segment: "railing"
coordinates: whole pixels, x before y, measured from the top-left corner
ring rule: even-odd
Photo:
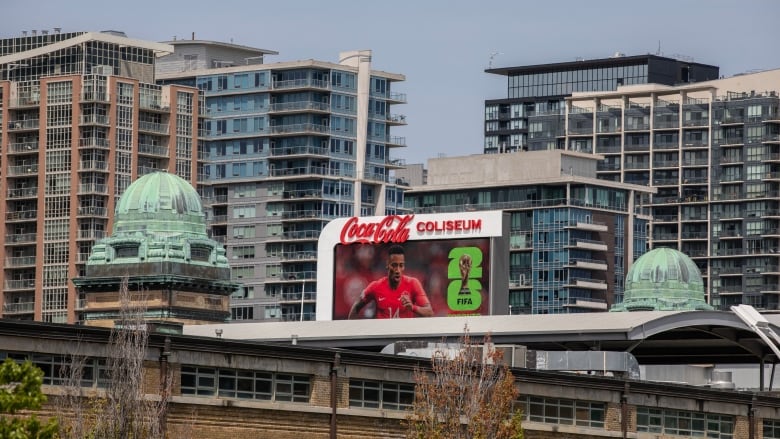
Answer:
[[[27,165],[23,165],[9,166],[8,168],[9,176],[30,175],[38,173],[38,164],[31,164]]]
[[[290,293],[282,293],[279,297],[279,301],[302,301],[300,300],[309,301],[316,300],[316,293],[312,292],[308,292],[304,293],[300,292],[292,292]]]
[[[34,312],[35,302],[19,302],[15,303],[3,303],[3,313],[30,313]]]
[[[10,234],[6,235],[6,243],[22,243],[35,242],[37,237],[37,233],[34,232],[30,233]]]
[[[576,265],[579,263],[593,264],[600,265],[606,265],[608,264],[606,260],[593,259],[581,258],[573,258],[568,262],[572,265]]]
[[[138,130],[143,131],[152,132],[162,134],[168,134],[169,128],[167,124],[145,121],[138,121]]]
[[[139,149],[139,154],[147,154],[152,155],[163,156],[167,157],[169,153],[169,148],[166,146],[161,146],[150,144],[139,143],[138,147]]]
[[[330,89],[330,83],[324,80],[302,79],[295,79],[297,80],[274,81],[271,88],[278,90],[284,89],[299,88],[311,88]]]
[[[8,198],[19,198],[32,197],[36,197],[38,192],[37,187],[32,187],[30,188],[8,189]]]
[[[21,142],[11,143],[9,146],[9,151],[13,153],[30,153],[38,151],[39,146],[37,141],[33,141],[29,142]]]
[[[106,161],[92,160],[84,160],[80,162],[80,170],[108,170],[108,164]]]
[[[37,210],[24,210],[22,211],[12,211],[6,213],[6,219],[11,221],[16,220],[31,220],[37,218]]]
[[[88,206],[86,207],[78,207],[78,216],[93,216],[106,217],[108,213],[107,208],[103,207]]]
[[[406,141],[405,137],[394,136],[390,136],[387,142],[388,144],[406,146]]]
[[[79,146],[83,148],[87,147],[92,148],[109,148],[109,141],[108,139],[93,137],[88,137],[86,138],[81,138],[79,141]]]
[[[8,129],[11,131],[19,130],[23,130],[38,129],[39,127],[39,119],[21,119],[17,120],[10,120],[8,123]]]
[[[18,279],[16,280],[5,280],[5,288],[8,289],[18,290],[27,289],[35,289],[35,279]]]
[[[284,260],[290,260],[313,259],[317,259],[317,251],[299,251],[295,252],[283,252],[280,257]]]
[[[305,133],[307,132],[326,133],[330,132],[330,127],[326,125],[310,123],[304,123],[300,124],[274,125],[269,127],[269,132],[272,134]]]
[[[304,231],[295,231],[283,232],[280,236],[285,239],[296,240],[300,239],[303,240],[314,239],[318,239],[321,231],[311,230],[306,230]],[[276,235],[270,235],[269,238],[270,238]]]
[[[6,257],[5,259],[6,267],[33,266],[36,262],[36,256],[28,256]]]
[[[678,167],[679,165],[679,160],[655,160],[653,163],[654,167]]]
[[[109,117],[106,115],[91,114],[93,115],[82,115],[80,118],[80,124],[90,124],[109,125]]]
[[[84,193],[103,193],[103,194],[107,193],[107,184],[91,183],[80,183],[79,186],[79,193],[83,194]]]
[[[313,321],[316,317],[316,313],[311,312],[307,312],[302,314],[300,313],[295,313],[283,314],[281,317],[281,321]]]
[[[106,232],[102,230],[80,230],[78,235],[79,239],[102,239],[106,237]]]
[[[388,95],[388,100],[405,103],[407,100],[406,94],[404,93],[390,92]]]
[[[297,102],[293,102],[275,103],[270,106],[270,111],[274,112],[291,111],[318,110],[316,111],[328,111],[330,107],[329,103],[314,101],[299,101]]]
[[[329,152],[329,149],[315,146],[291,146],[293,147],[273,148],[271,150],[271,156],[296,155],[327,155]]]
[[[312,198],[321,198],[323,194],[321,189],[308,189],[306,190],[300,190],[284,191],[282,195],[284,199]]]
[[[697,158],[689,159],[691,158],[687,159],[683,159],[683,166],[704,166],[708,165],[708,159],[706,158]]]
[[[285,271],[276,276],[271,274],[271,278],[278,277],[282,280],[287,281],[316,279],[316,271]],[[266,281],[270,280],[266,277]]]
[[[323,214],[320,210],[316,210],[310,209],[312,210],[304,210],[286,211],[282,212],[282,218],[287,219],[293,219],[314,218],[318,218],[323,216]]]

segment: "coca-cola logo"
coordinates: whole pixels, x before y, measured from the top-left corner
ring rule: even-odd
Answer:
[[[347,221],[342,229],[340,236],[340,242],[344,245],[358,243],[401,243],[405,242],[409,239],[410,231],[410,225],[415,215],[390,215],[377,222],[371,222],[361,223],[359,217],[352,217]]]

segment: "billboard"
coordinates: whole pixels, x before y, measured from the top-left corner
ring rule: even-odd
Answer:
[[[493,310],[506,308],[497,304],[506,303],[508,277],[506,270],[507,248],[504,213],[497,211],[423,215],[391,215],[384,217],[357,217],[334,220],[326,226],[320,236],[318,253],[317,320],[366,319],[421,317],[438,317],[494,314]],[[497,296],[494,289],[502,292]]]

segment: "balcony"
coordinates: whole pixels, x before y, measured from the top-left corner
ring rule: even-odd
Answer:
[[[104,183],[80,183],[79,186],[79,194],[88,194],[92,193],[99,194],[107,194],[107,185]]]
[[[138,121],[138,130],[141,131],[156,134],[160,134],[167,135],[169,132],[169,126],[166,124],[154,122],[146,121]]]
[[[109,126],[109,117],[106,115],[90,114],[92,115],[84,115],[80,116],[80,120],[79,121],[80,125],[96,125]]]
[[[298,251],[296,252],[283,252],[280,257],[284,261],[294,261],[313,260],[317,259],[317,251]]]
[[[266,283],[273,282],[281,282],[285,283],[292,282],[297,282],[305,280],[316,280],[316,271],[287,271],[280,273],[274,273],[264,279]]]
[[[270,168],[269,177],[291,177],[311,175],[313,176],[332,175],[337,175],[340,171],[336,170],[332,170],[326,167],[320,166],[310,166],[306,167],[286,168],[278,169]]]
[[[330,85],[329,81],[309,79],[302,79],[279,81],[274,81],[272,85],[272,89],[277,90],[284,90],[300,88],[312,88],[326,90],[330,89]]]
[[[605,281],[599,279],[577,278],[571,278],[568,282],[567,287],[574,288],[580,288],[598,290],[605,291],[608,287]]]
[[[406,141],[405,137],[394,136],[390,136],[386,142],[388,147],[405,147],[406,145]]]
[[[322,198],[323,194],[321,189],[308,189],[306,190],[298,190],[284,191],[282,195],[282,199],[290,199],[313,198]]]
[[[312,210],[302,210],[286,211],[282,212],[282,219],[314,219],[323,218],[323,213],[319,210],[310,209]]]
[[[31,267],[35,266],[36,262],[36,256],[32,255],[33,256],[27,256],[5,257],[5,266],[9,268],[27,267]]]
[[[575,238],[570,241],[568,246],[571,247],[596,251],[608,251],[608,246],[602,241]]]
[[[571,258],[566,266],[569,267],[573,267],[591,270],[604,271],[608,270],[608,264],[606,260],[600,260],[581,258]]]
[[[97,217],[102,217],[107,218],[108,214],[108,211],[106,207],[88,206],[83,207],[79,207],[77,213],[78,216]]]
[[[299,303],[302,301],[309,302],[316,300],[316,293],[312,292],[300,293],[302,292],[291,292],[287,293],[282,293],[278,298],[280,303],[286,302],[290,302]]]
[[[9,234],[6,235],[6,244],[23,244],[36,243],[37,233],[33,232],[31,233]]]
[[[151,144],[139,143],[138,147],[139,151],[139,155],[149,155],[168,158],[169,152],[169,148],[166,146],[162,146]]]
[[[8,199],[36,198],[38,194],[38,187],[32,187],[29,188],[8,189]]]
[[[326,112],[330,111],[330,106],[327,102],[311,101],[298,101],[296,102],[290,102],[276,103],[271,105],[269,111],[274,113],[295,112],[307,112],[311,111],[316,112]]]
[[[35,279],[21,279],[17,280],[5,280],[5,290],[31,290],[35,289]]]
[[[28,141],[26,142],[21,142],[11,143],[9,146],[9,153],[35,153],[39,151],[39,146],[38,141]]]
[[[82,160],[80,162],[79,171],[108,171],[108,164],[106,161],[92,160]]]
[[[271,135],[280,134],[284,135],[301,134],[330,134],[330,128],[328,125],[309,123],[300,123],[302,124],[273,125],[268,128]]]
[[[278,240],[283,241],[309,241],[318,239],[321,231],[311,230],[306,230],[304,231],[294,231],[284,232],[280,234],[273,234],[268,235],[267,240],[270,241]]]
[[[278,156],[291,156],[295,155],[302,156],[326,156],[330,153],[327,147],[306,146],[296,146],[294,147],[272,148],[271,151],[271,156],[277,157]]]
[[[8,176],[26,176],[37,175],[38,171],[38,164],[19,165],[8,166]]]
[[[562,306],[568,308],[579,308],[598,311],[605,311],[608,309],[607,304],[605,301],[599,299],[589,298],[570,298],[562,303]]]
[[[33,131],[38,130],[40,125],[39,119],[21,119],[19,120],[12,120],[8,122],[8,129],[10,132]]]
[[[386,119],[387,125],[396,126],[400,126],[407,125],[406,119],[406,115],[394,114],[387,114]]]
[[[19,211],[12,211],[6,213],[6,217],[7,221],[26,221],[35,220],[37,217],[37,210],[21,210]]]
[[[407,101],[407,97],[405,93],[389,92],[386,98],[389,103],[398,104],[406,103]]]
[[[79,230],[78,237],[79,240],[97,240],[102,239],[106,237],[106,232],[102,230]]]
[[[35,302],[18,302],[14,303],[3,303],[3,315],[18,314],[26,314],[33,313],[35,306]]]
[[[109,144],[109,140],[104,138],[92,137],[88,137],[86,138],[81,138],[79,141],[79,148],[89,148],[108,149],[110,145]]]
[[[572,229],[589,231],[602,232],[608,232],[608,227],[605,223],[597,222],[571,221],[565,228]]]

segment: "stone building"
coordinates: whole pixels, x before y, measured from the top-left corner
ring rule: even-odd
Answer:
[[[80,321],[88,325],[112,326],[119,315],[121,303],[119,292],[125,278],[132,302],[143,308],[143,320],[176,325],[225,322],[229,316],[229,297],[239,286],[230,280],[230,270],[223,246],[207,236],[205,218],[199,196],[190,184],[176,175],[164,172],[145,175],[131,184],[121,197],[116,210],[113,234],[95,244],[86,267],[86,275],[74,280],[82,301]]]

